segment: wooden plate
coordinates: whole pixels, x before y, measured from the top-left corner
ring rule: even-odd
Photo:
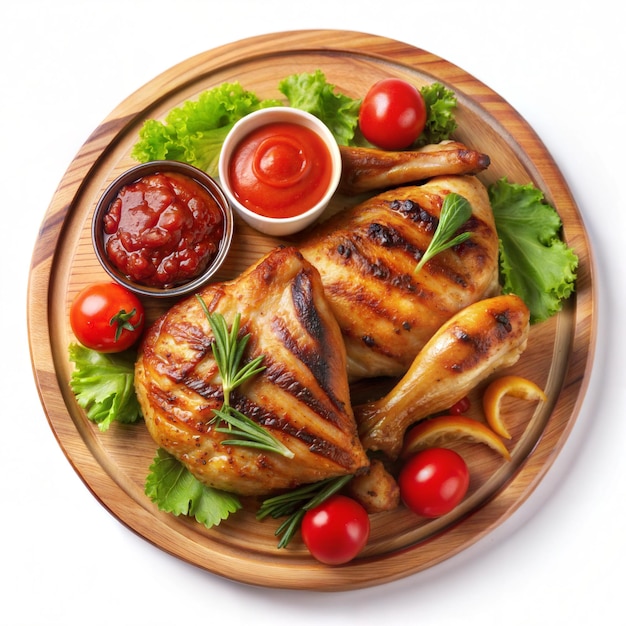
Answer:
[[[494,92],[461,69],[425,51],[386,38],[344,31],[296,31],[257,37],[224,46],[196,56],[163,73],[120,104],[89,138],[67,170],[46,214],[32,260],[28,298],[28,321],[33,368],[43,405],[59,444],[92,493],[123,523],[161,549],[216,574],[245,583],[291,589],[344,590],[388,582],[432,566],[471,545],[509,517],[537,485],[566,441],[577,415],[588,381],[595,339],[592,259],[582,220],[563,177],[539,138],[522,118]],[[493,164],[481,178],[487,185],[504,175],[512,182],[536,184],[562,216],[565,239],[581,260],[576,294],[556,317],[532,328],[528,349],[513,370],[545,387],[550,401],[539,405],[517,401],[510,463],[480,444],[461,444],[473,477],[465,503],[449,516],[425,523],[403,509],[373,516],[371,541],[362,557],[345,566],[332,568],[316,563],[297,540],[285,550],[277,550],[273,521],[256,522],[253,510],[244,510],[210,531],[189,519],[160,513],[144,494],[144,481],[156,450],[143,425],[115,427],[103,435],[85,419],[68,386],[71,369],[66,346],[73,340],[68,322],[68,307],[82,286],[105,277],[93,253],[89,233],[91,214],[100,194],[115,177],[133,164],[129,153],[145,118],[162,118],[173,107],[222,82],[236,80],[262,98],[281,97],[277,82],[292,73],[322,70],[330,82],[352,97],[362,97],[373,81],[395,75],[420,84],[441,81],[456,92],[459,102],[457,139],[490,155]],[[237,224],[234,245],[220,278],[233,277],[278,242]],[[158,313],[157,305],[148,304],[150,316]]]

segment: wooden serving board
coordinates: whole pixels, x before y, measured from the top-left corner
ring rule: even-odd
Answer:
[[[50,424],[66,456],[97,499],[125,525],[161,549],[216,574],[245,583],[290,589],[345,590],[388,582],[432,566],[470,546],[509,517],[529,495],[547,471],[569,435],[587,386],[595,340],[593,269],[589,245],[581,217],[560,171],[534,131],[502,98],[461,69],[432,54],[397,41],[361,33],[338,31],[296,31],[261,36],[227,45],[196,56],[163,73],[120,104],[86,141],[64,176],[46,214],[33,255],[28,294],[28,320],[32,361],[41,399]],[[491,167],[480,177],[487,185],[505,174],[511,182],[536,184],[558,211],[564,223],[564,237],[581,260],[576,293],[556,317],[532,328],[528,349],[512,370],[533,380],[545,389],[550,400],[540,405],[519,401],[510,407],[512,461],[508,462],[483,445],[467,443],[455,444],[467,460],[472,477],[468,497],[451,515],[427,522],[403,509],[372,516],[372,538],[361,557],[343,567],[328,567],[315,562],[298,539],[283,551],[276,548],[275,521],[257,522],[252,509],[245,509],[210,531],[190,519],[161,513],[144,494],[144,482],[157,449],[143,425],[114,426],[104,434],[85,419],[68,386],[71,370],[67,347],[73,339],[68,320],[69,305],[82,286],[106,278],[93,253],[90,236],[91,214],[101,193],[115,177],[134,164],[129,154],[142,124],[148,118],[162,119],[170,109],[223,82],[238,81],[261,98],[281,98],[277,83],[289,74],[319,70],[345,94],[360,99],[375,80],[394,75],[421,85],[439,80],[455,91],[459,101],[457,139],[491,156]],[[237,222],[232,249],[218,279],[232,278],[278,243]],[[151,318],[163,310],[163,303],[145,302]],[[329,210],[338,210],[352,199],[337,197]],[[479,389],[472,401],[473,413],[480,420]]]

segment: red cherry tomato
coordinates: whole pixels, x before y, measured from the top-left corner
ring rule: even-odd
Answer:
[[[384,150],[401,150],[409,147],[419,137],[425,126],[427,115],[426,107],[423,96],[415,86],[400,79],[388,78],[375,83],[368,92],[362,102],[359,115],[359,125],[364,137],[371,143]]]
[[[70,323],[77,340],[87,348],[108,353],[124,351],[133,345],[140,336],[144,326],[144,308],[137,296],[119,284],[112,283],[97,283],[86,287],[77,296],[70,307]]]
[[[400,472],[398,479],[401,499],[408,508],[419,515],[430,518],[438,517],[451,511],[463,500],[469,485],[469,473],[466,463],[458,453],[450,449],[442,448],[430,448],[417,453],[409,459]]]
[[[367,543],[370,532],[370,524],[368,515],[364,508],[356,501],[346,496],[340,495],[333,495],[316,507],[306,512],[302,521],[301,530],[303,541],[313,557],[323,563],[333,565],[347,563],[357,556]]]
[[[460,415],[470,410],[471,404],[469,397],[465,396],[460,400],[455,403],[448,411],[449,414],[454,415]]]

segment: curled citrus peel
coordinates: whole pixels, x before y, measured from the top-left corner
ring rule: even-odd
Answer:
[[[504,397],[508,395],[513,397],[531,401],[546,401],[547,397],[544,391],[533,382],[520,376],[512,375],[507,375],[494,380],[487,387],[482,397],[483,408],[487,422],[491,428],[499,435],[507,439],[512,438],[504,422],[501,413],[501,402]]]
[[[511,459],[510,453],[502,441],[494,431],[483,423],[469,417],[454,415],[445,415],[428,419],[418,424],[407,432],[400,457],[404,459],[423,449],[438,446],[449,441],[464,439],[484,444],[496,451],[507,460]]]

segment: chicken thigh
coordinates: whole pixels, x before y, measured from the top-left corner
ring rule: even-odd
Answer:
[[[445,321],[470,304],[496,293],[498,289],[498,238],[486,188],[477,178],[470,176],[436,177],[422,186],[408,186],[384,192],[336,215],[307,235],[299,245],[302,254],[320,273],[328,301],[341,329],[347,348],[349,379],[379,376],[398,376],[404,374],[420,350]],[[471,233],[470,239],[435,256],[416,274],[415,268],[433,237],[445,196],[454,192],[466,198],[472,206],[472,216],[461,229]]]

